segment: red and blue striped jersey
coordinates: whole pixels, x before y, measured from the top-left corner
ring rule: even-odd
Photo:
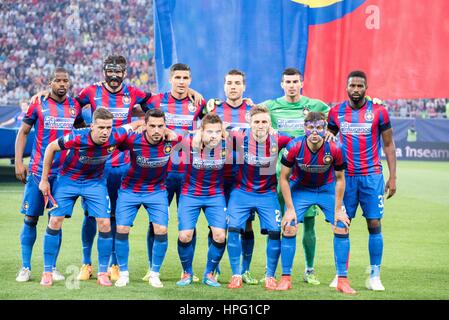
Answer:
[[[335,170],[340,171],[346,169],[346,164],[342,150],[335,142],[324,142],[322,146],[315,152],[311,151],[307,144],[307,136],[296,138],[289,143],[283,153],[281,163],[289,168],[293,168],[290,179],[295,185],[299,184],[303,186],[312,187],[318,187],[335,181]]]
[[[98,108],[102,107],[107,109],[114,115],[113,126],[118,127],[131,122],[133,108],[137,104],[144,106],[151,97],[151,93],[146,93],[133,86],[129,86],[123,83],[120,91],[114,93],[109,91],[103,84],[93,84],[83,89],[80,93],[77,99],[82,107],[91,104],[91,114]],[[111,161],[113,167],[129,163],[129,151],[121,152],[117,149],[112,156]]]
[[[222,101],[221,100],[220,104],[215,105],[215,113],[220,117],[222,121],[226,123],[230,126],[235,129],[244,128],[249,128],[249,111],[251,110],[251,106],[244,101],[241,105],[237,107],[233,107],[226,102]],[[233,181],[236,176],[238,171],[238,166],[236,165],[237,159],[234,151],[233,156],[233,167],[228,167],[225,171],[225,181]],[[244,142],[236,139],[233,140],[234,145],[240,145]]]
[[[223,122],[227,123],[234,128],[250,128],[249,121],[249,111],[251,110],[251,106],[244,101],[241,105],[237,107],[233,107],[226,102],[222,102],[215,106],[215,113],[220,117]]]
[[[40,176],[43,168],[43,161],[45,150],[49,143],[71,132],[75,121],[81,121],[81,108],[79,104],[74,98],[67,97],[61,104],[50,97],[46,100],[41,99],[40,103],[34,103],[30,105],[23,120],[27,125],[34,126],[35,134],[35,141],[34,139],[29,166],[29,171]],[[66,152],[59,152],[55,157],[49,174],[53,175],[57,174],[57,169],[61,163],[65,162]]]
[[[131,133],[119,149],[126,149],[130,150],[131,161],[131,165],[127,175],[122,179],[121,189],[128,189],[134,192],[150,192],[162,190],[166,190],[165,181],[170,155],[174,146],[182,140],[182,136],[178,136],[178,141],[163,141],[154,145],[149,142],[145,135],[146,130],[141,133]]]
[[[192,148],[192,134],[183,139],[182,145],[188,149],[190,154],[190,161],[186,161],[186,173],[185,182],[182,188],[182,194],[194,196],[205,196],[224,195],[224,177],[223,172],[230,161],[227,149],[227,144],[228,140],[223,139],[221,143],[216,147],[212,149],[206,148],[202,150],[197,150]]]
[[[141,108],[146,112],[148,109],[159,108],[165,113],[166,127],[174,131],[179,135],[185,135],[187,131],[191,131],[197,129],[197,121],[202,118],[205,113],[206,103],[203,99],[200,106],[198,107],[187,97],[181,100],[175,99],[169,92],[153,95],[149,100],[145,107]],[[168,172],[174,172],[183,173],[185,170],[185,157],[180,149],[175,148],[168,166]]]
[[[113,128],[108,141],[100,145],[94,143],[91,136],[91,130],[87,128],[74,131],[58,140],[58,144],[62,150],[68,150],[67,155],[65,160],[62,164],[59,174],[67,176],[72,180],[84,180],[101,179],[103,176],[104,166],[117,148],[126,140],[128,133],[126,129],[122,127]]]
[[[276,167],[279,151],[286,146],[292,140],[291,136],[280,134],[269,135],[266,140],[262,143],[257,142],[253,137],[251,129],[240,129],[238,132],[231,131],[231,136],[241,136],[242,144],[236,146],[237,162],[238,169],[236,177],[236,182],[235,187],[248,192],[263,193],[272,192],[276,192],[277,184],[276,171]]]
[[[358,175],[382,174],[381,155],[381,133],[391,127],[390,120],[386,108],[379,104],[373,104],[372,101],[367,101],[363,107],[357,110],[351,108],[348,102],[346,101],[333,107],[330,111],[328,117],[328,128],[334,131],[339,131],[340,140],[348,166],[346,173],[351,176]]]

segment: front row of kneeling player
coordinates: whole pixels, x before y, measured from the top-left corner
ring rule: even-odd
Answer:
[[[112,127],[113,114],[101,107],[95,111],[90,129],[77,130],[50,143],[45,152],[43,173],[39,187],[45,198],[52,194],[58,205],[51,214],[44,238],[44,270],[41,285],[52,286],[52,271],[59,248],[59,234],[64,218],[71,215],[76,199],[81,195],[89,212],[96,217],[99,230],[98,246],[98,284],[105,286],[112,285],[107,273],[108,262],[114,241],[111,235],[109,199],[103,172],[105,162],[116,148],[130,151],[131,165],[122,182],[117,204],[115,248],[121,275],[114,285],[121,288],[129,283],[128,261],[129,249],[128,235],[141,204],[147,211],[154,228],[155,240],[152,252],[149,281],[153,287],[163,287],[159,274],[167,250],[168,204],[164,178],[171,154],[182,148],[186,167],[186,174],[178,208],[179,232],[178,251],[184,274],[177,286],[186,286],[192,283],[194,274],[192,267],[194,253],[193,236],[200,212],[204,211],[211,233],[203,279],[203,283],[215,287],[220,286],[214,275],[226,247],[226,231],[228,235],[227,247],[233,276],[227,288],[242,288],[241,251],[241,233],[252,211],[257,211],[262,229],[267,235],[265,288],[272,290],[286,290],[291,288],[291,272],[296,246],[296,232],[306,210],[313,205],[318,205],[323,211],[327,221],[331,223],[334,235],[334,252],[338,281],[337,290],[346,293],[355,293],[347,279],[347,262],[349,251],[349,217],[341,210],[345,184],[343,171],[346,166],[341,149],[333,142],[325,142],[326,119],[323,113],[310,112],[305,119],[306,136],[294,139],[278,134],[271,129],[270,114],[266,107],[256,105],[250,111],[250,129],[227,128],[216,114],[205,115],[198,131],[180,136],[165,128],[165,114],[159,109],[149,110],[145,116],[144,129],[140,134],[132,131],[142,124],[142,120],[117,128]],[[62,150],[70,150],[51,189],[48,180],[48,174],[55,154]],[[286,203],[285,214],[282,218],[276,191],[277,184],[276,165],[278,154],[283,148],[282,169],[279,182]],[[224,175],[235,167],[235,183],[227,204],[224,195]],[[281,256],[282,276],[279,284],[275,279],[276,267]]]

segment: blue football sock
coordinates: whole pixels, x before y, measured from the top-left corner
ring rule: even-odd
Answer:
[[[21,248],[22,256],[22,267],[27,268],[31,270],[31,259],[33,247],[36,240],[37,235],[36,230],[37,221],[31,221],[24,218],[24,222],[20,237]]]
[[[53,268],[56,268],[56,262],[60,252],[60,250],[62,243],[62,229],[60,229],[59,237],[59,241],[57,250],[54,263],[53,266]]]
[[[183,269],[183,271],[193,275],[193,270],[192,265],[194,253],[192,243],[192,241],[191,241],[187,243],[182,243],[178,238],[178,244],[177,249],[178,247],[178,252]]]
[[[128,271],[129,246],[129,234],[127,233],[118,233],[117,231],[115,238],[115,246],[116,254],[120,271]]]
[[[98,260],[99,264],[98,267],[98,272],[100,273],[107,272],[108,264],[111,255],[113,242],[111,231],[107,232],[99,232],[98,239],[97,238]]]
[[[214,272],[214,271],[218,265],[224,253],[226,245],[226,242],[220,243],[215,242],[212,238],[212,242],[210,246],[208,251],[207,262],[204,274],[205,278],[209,273]]]
[[[274,277],[275,275],[276,269],[281,251],[281,247],[280,232],[269,232],[266,253],[267,259],[267,263],[266,276],[269,277]]]
[[[380,275],[380,267],[382,259],[383,251],[383,237],[380,231],[380,227],[375,229],[375,233],[371,233],[371,229],[370,231],[368,244],[369,248],[370,262],[371,268],[371,272],[370,277],[376,277]]]
[[[118,264],[116,254],[115,245],[115,241],[114,241],[116,233],[116,222],[115,218],[110,220],[111,224],[111,228],[112,242],[112,248],[111,255],[109,261],[109,267],[113,266],[111,265],[116,265]]]
[[[154,243],[154,230],[153,225],[150,221],[149,226],[147,233],[147,253],[149,265],[150,270],[151,269],[152,263],[153,247]]]
[[[53,272],[53,265],[55,264],[56,256],[60,240],[60,230],[54,230],[48,227],[47,228],[44,237],[43,245],[44,261],[44,272]]]
[[[81,233],[83,252],[83,264],[92,264],[91,256],[94,239],[97,231],[97,223],[95,218],[94,217],[90,217],[85,215],[84,218],[82,226],[82,235]]]
[[[162,235],[155,235],[154,238],[154,242],[153,253],[151,271],[156,272],[160,272],[160,269],[165,257],[167,251],[168,245],[168,236],[169,235],[166,234]]]
[[[242,236],[242,273],[243,273],[250,270],[250,265],[254,248],[254,233],[251,229],[251,231],[245,231]]]
[[[291,237],[285,236],[286,235],[282,236],[281,245],[281,256],[282,274],[285,275],[291,275],[294,258],[296,250],[296,235]]]
[[[343,234],[334,234],[333,244],[334,246],[334,257],[336,269],[336,275],[341,276],[347,277],[348,272],[347,267],[348,258],[350,246],[349,234],[341,235]]]
[[[210,247],[212,245],[213,239],[213,235],[211,230],[209,228],[208,239],[208,251]],[[217,264],[216,269],[213,271],[216,272],[219,274],[221,273],[219,264]]]
[[[228,242],[227,246],[229,259],[231,267],[232,273],[234,275],[238,275],[242,274],[241,264],[240,262],[241,258],[242,246],[240,235],[240,232],[237,230],[229,229],[228,232]]]

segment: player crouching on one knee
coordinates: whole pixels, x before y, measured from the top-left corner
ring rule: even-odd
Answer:
[[[276,290],[287,290],[291,288],[291,273],[296,247],[296,236],[298,228],[297,222],[303,222],[304,214],[311,205],[318,205],[324,213],[327,222],[333,223],[334,243],[334,253],[338,279],[337,290],[347,294],[354,294],[355,290],[350,287],[347,277],[347,263],[349,251],[349,229],[350,220],[342,208],[342,203],[345,186],[344,170],[347,166],[341,149],[334,141],[328,142],[324,140],[327,125],[324,113],[310,112],[305,119],[305,136],[297,138],[290,142],[283,154],[280,181],[281,190],[286,204],[286,210],[282,222],[283,233],[281,244],[282,278]]]

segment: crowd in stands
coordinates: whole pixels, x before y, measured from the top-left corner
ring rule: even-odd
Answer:
[[[153,64],[154,44],[152,34],[153,23],[152,0],[99,0],[95,1],[81,0],[58,0],[48,1],[26,0],[24,1],[0,1],[0,105],[17,105],[24,100],[28,100],[31,95],[47,87],[48,77],[56,66],[63,66],[70,71],[72,83],[71,94],[76,94],[84,87],[102,79],[102,60],[109,54],[121,54],[128,59],[127,82],[147,91],[155,91],[156,85]]]
[[[447,118],[449,114],[449,99],[440,98],[438,99],[407,99],[389,100],[385,100],[384,103],[386,105],[389,112],[390,116],[394,117],[407,118],[435,119]]]

